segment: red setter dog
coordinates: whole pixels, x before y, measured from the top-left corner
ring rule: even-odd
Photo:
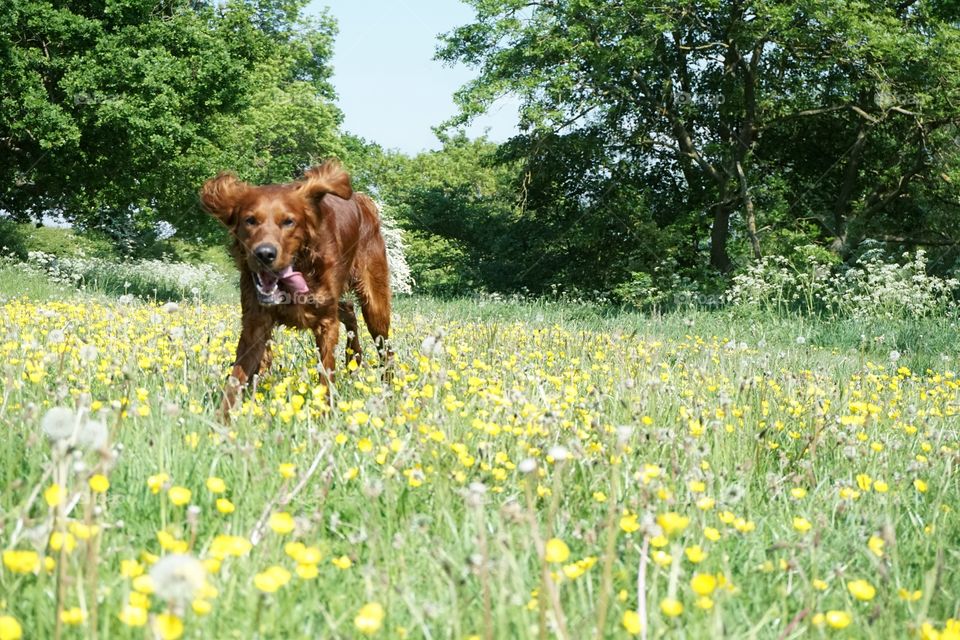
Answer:
[[[382,364],[388,364],[392,354],[386,344],[390,327],[391,293],[386,250],[376,206],[367,195],[353,192],[349,176],[335,160],[307,170],[302,180],[289,183],[255,186],[240,181],[232,173],[222,173],[205,183],[199,196],[204,207],[230,230],[235,239],[231,251],[241,275],[242,330],[232,374],[237,383],[228,382],[222,409],[225,416],[236,406],[239,389],[270,366],[271,358],[268,342],[277,323],[309,330],[314,334],[325,378],[332,378],[341,319],[350,334],[347,357],[359,359],[362,353],[353,303],[339,301],[348,288],[356,293],[367,328],[374,339]]]

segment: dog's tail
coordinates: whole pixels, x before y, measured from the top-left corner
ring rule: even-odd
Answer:
[[[306,170],[299,187],[309,198],[318,198],[327,193],[331,193],[343,199],[350,199],[353,194],[350,177],[337,160],[330,159],[319,165]]]

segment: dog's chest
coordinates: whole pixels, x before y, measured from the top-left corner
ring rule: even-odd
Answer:
[[[276,322],[286,326],[303,329],[312,329],[319,326],[320,314],[318,309],[314,305],[300,304],[287,304],[278,306],[272,310]]]

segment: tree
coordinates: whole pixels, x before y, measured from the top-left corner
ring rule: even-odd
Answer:
[[[960,32],[957,7],[948,3],[823,0],[753,0],[667,1],[653,5],[635,0],[469,0],[476,10],[476,21],[444,36],[438,58],[474,66],[479,75],[456,95],[461,114],[446,126],[460,126],[508,92],[520,98],[522,135],[511,141],[512,157],[523,159],[531,179],[528,195],[542,220],[555,220],[565,228],[582,219],[585,211],[601,209],[632,219],[623,223],[621,240],[639,248],[647,239],[651,219],[677,243],[666,250],[681,268],[698,268],[705,252],[709,266],[723,273],[732,268],[731,237],[738,242],[734,251],[757,257],[791,229],[807,235],[815,222],[816,239],[847,255],[869,234],[885,236],[908,209],[913,229],[923,229],[935,216],[920,208],[921,191],[933,189],[953,215],[959,213],[956,186],[947,189],[939,175],[955,173],[960,157],[952,141],[960,121]],[[611,264],[637,259],[637,253],[620,247]],[[611,193],[634,192],[627,203],[607,203]],[[649,206],[650,216],[636,215],[625,206]],[[582,232],[573,225],[567,244],[575,244]]]
[[[376,172],[360,169],[360,179],[375,173],[371,187],[406,233],[407,257],[414,279],[421,290],[444,295],[479,289],[503,290],[517,287],[517,274],[522,273],[525,250],[516,220],[516,166],[497,162],[497,145],[484,139],[470,140],[461,134],[445,139],[442,150],[421,153],[411,158],[395,153],[385,153],[377,147],[366,151],[366,166],[376,167]]]
[[[158,3],[153,0],[81,1],[12,0],[13,6],[0,17],[0,179],[0,206],[17,219],[31,219],[53,211],[82,227],[102,229],[129,248],[138,235],[151,231],[160,219],[201,236],[210,226],[199,216],[195,193],[201,181],[221,169],[232,168],[253,179],[287,179],[308,160],[337,152],[337,128],[342,117],[332,103],[329,60],[335,26],[328,16],[312,22],[300,16],[306,0],[231,0],[225,3],[180,0]]]

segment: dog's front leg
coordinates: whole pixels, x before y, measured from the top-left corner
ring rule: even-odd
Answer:
[[[321,378],[323,382],[333,382],[335,367],[335,352],[339,337],[340,323],[337,303],[324,309],[314,329],[314,334],[318,350],[321,369]]]
[[[340,323],[343,323],[347,332],[347,348],[345,354],[345,366],[349,366],[350,361],[354,361],[359,365],[362,361],[363,354],[359,336],[359,328],[354,303],[350,301],[344,300],[339,303],[338,310]]]
[[[243,320],[243,326],[238,344],[236,358],[231,375],[224,392],[224,398],[221,410],[221,417],[229,420],[229,413],[237,406],[241,390],[259,370],[267,348],[267,343],[272,333],[273,323],[269,316],[258,316],[251,317],[245,316]]]

